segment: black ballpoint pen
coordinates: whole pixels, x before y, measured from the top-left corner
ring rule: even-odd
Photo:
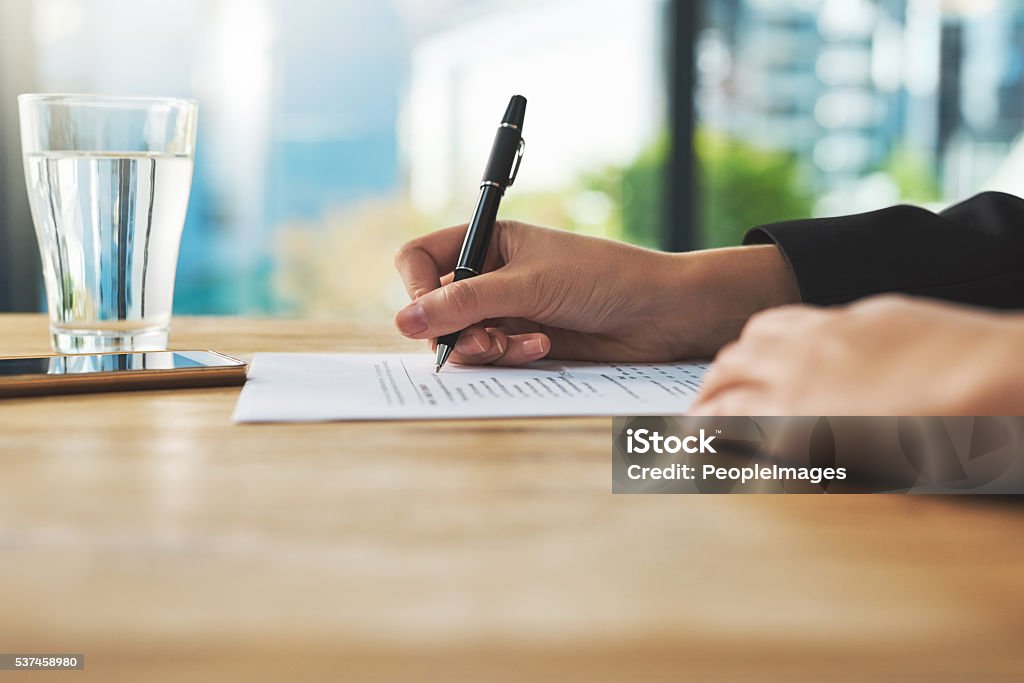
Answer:
[[[506,188],[513,184],[522,159],[525,142],[522,137],[522,129],[525,116],[526,98],[515,94],[511,99],[494,138],[491,151],[480,186],[480,194],[476,209],[467,229],[454,273],[454,282],[480,275],[497,217],[500,201]],[[438,340],[435,372],[439,372],[448,359],[462,331],[441,336]]]

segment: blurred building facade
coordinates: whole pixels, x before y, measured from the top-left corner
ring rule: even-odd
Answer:
[[[822,215],[868,210],[905,199],[927,202],[953,201],[974,192],[992,176],[1024,129],[1023,55],[1024,51],[1024,6],[1010,1],[962,2],[922,0],[704,0],[706,22],[700,40],[698,107],[702,123],[761,146],[790,152],[802,161],[806,185],[816,198],[815,213]],[[918,178],[898,177],[915,168]]]

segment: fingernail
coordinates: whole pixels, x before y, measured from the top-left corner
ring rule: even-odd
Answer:
[[[469,355],[478,355],[488,351],[489,346],[484,344],[479,335],[475,333],[470,333],[461,335],[455,347],[455,351],[462,354]]]
[[[396,317],[396,325],[401,332],[406,335],[414,335],[423,332],[428,328],[428,322],[426,314],[422,306],[415,302],[410,304],[399,312]]]
[[[541,339],[529,339],[523,343],[523,352],[528,355],[541,355],[544,351],[544,345]]]

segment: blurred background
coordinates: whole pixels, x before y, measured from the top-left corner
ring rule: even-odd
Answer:
[[[1024,195],[1024,5],[1006,0],[385,0],[3,0],[0,4],[0,310],[42,310],[38,259],[22,178],[15,97],[23,91],[193,96],[200,101],[199,139],[192,196],[182,243],[175,304],[176,313],[369,317],[389,313],[405,299],[390,260],[399,243],[431,229],[468,220],[495,125],[513,92],[529,97],[524,168],[502,206],[503,216],[662,248],[689,249],[737,244],[750,226],[783,219],[860,212],[903,201],[940,207],[990,187]]]

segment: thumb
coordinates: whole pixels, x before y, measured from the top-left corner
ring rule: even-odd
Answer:
[[[395,319],[396,326],[403,335],[417,339],[435,338],[450,333],[460,331],[472,325],[491,318],[508,317],[522,317],[528,315],[528,287],[523,287],[520,278],[514,278],[499,272],[495,272],[448,284],[423,295],[398,312]]]

